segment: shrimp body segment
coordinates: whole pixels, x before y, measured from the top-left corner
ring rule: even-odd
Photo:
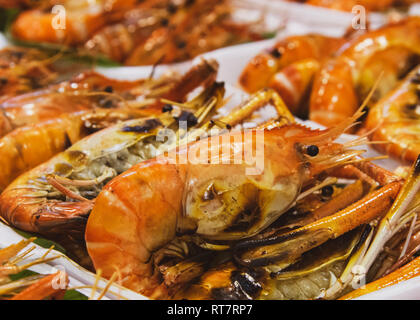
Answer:
[[[380,100],[369,112],[365,125],[368,130],[372,130],[378,127],[371,135],[371,139],[375,141],[385,141],[390,143],[384,144],[378,144],[374,147],[396,158],[412,164],[420,153],[420,112],[418,91],[420,88],[420,67],[417,67],[392,91]]]
[[[360,83],[360,77],[365,66],[374,55],[387,49],[394,47],[405,48],[416,54],[420,53],[420,17],[411,17],[400,22],[386,26],[377,30],[367,33],[357,38],[356,40],[341,48],[341,53],[336,57],[327,62],[319,72],[315,79],[310,102],[310,119],[320,123],[328,127],[332,126],[353,114],[358,107],[359,103],[359,97],[357,92],[357,88]]]
[[[253,93],[268,86],[275,74],[291,64],[302,60],[311,59],[319,61],[327,57],[336,50],[344,43],[344,39],[332,38],[315,34],[310,34],[301,36],[291,36],[275,44],[273,48],[267,50],[257,55],[250,61],[241,74],[239,81],[242,87],[249,93]]]

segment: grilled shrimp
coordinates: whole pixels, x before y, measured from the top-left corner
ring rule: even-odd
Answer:
[[[127,13],[124,20],[114,24],[108,25],[96,33],[85,45],[88,52],[99,53],[118,61],[122,61],[127,65],[143,65],[161,63],[170,63],[190,59],[202,53],[232,44],[244,42],[262,38],[248,31],[248,26],[236,24],[228,20],[231,10],[225,1],[220,0],[204,1],[199,0],[192,2],[187,1],[165,7],[146,9],[142,7],[131,10]]]
[[[271,80],[277,72],[293,63],[307,59],[313,59],[319,61],[326,58],[338,49],[341,45],[345,43],[345,39],[333,38],[315,34],[310,34],[299,36],[291,36],[275,44],[274,47],[263,52],[254,57],[246,66],[241,75],[239,81],[241,85],[247,92],[252,93],[268,86]]]
[[[30,238],[0,249],[0,300],[43,300],[49,298],[61,298],[64,294],[69,281],[67,275],[64,271],[60,271],[54,274],[46,275],[34,275],[26,276],[21,272],[30,271],[29,268],[39,264],[46,263],[58,257],[47,257],[51,250],[50,250],[42,257],[31,261],[27,261],[29,254],[35,247],[28,247],[29,244],[33,242],[36,238]],[[15,281],[12,277],[20,273],[20,279]],[[59,279],[61,285],[59,289],[54,285]]]
[[[420,51],[419,41],[420,37],[420,17],[410,17],[398,23],[389,25],[382,28],[365,34],[359,37],[347,46],[343,46],[340,54],[326,63],[316,76],[310,102],[310,119],[326,126],[331,126],[352,115],[359,105],[359,97],[356,90],[360,84],[362,72],[368,61],[377,53],[390,48],[397,47],[407,49],[413,53],[418,55]]]
[[[52,60],[45,54],[39,50],[17,47],[6,47],[0,51],[0,94],[1,100],[36,89],[40,87],[45,86],[51,83],[55,80],[57,75],[52,65]]]
[[[320,35],[310,34],[301,36],[291,36],[277,43],[274,47],[259,54],[250,61],[243,71],[239,79],[239,83],[247,92],[252,93],[265,87],[269,87],[275,89],[283,99],[293,114],[302,117],[306,117],[307,109],[305,100],[308,97],[314,76],[321,66],[323,62],[337,50],[341,45],[345,43],[345,39],[337,38],[332,38]]]
[[[160,43],[152,44],[158,42],[159,34],[163,32],[169,33],[169,23],[180,23],[185,17],[189,4],[185,1],[177,2],[169,1],[165,2],[153,1],[145,1],[125,12],[122,19],[114,19],[116,22],[108,24],[96,32],[84,45],[87,52],[94,55],[99,54],[103,55],[116,61],[124,62],[133,52],[137,48],[138,51],[141,46],[146,46],[145,50],[149,52]],[[144,61],[137,61],[138,64],[154,64],[161,61],[162,57],[158,56],[157,58],[144,57]],[[171,61],[174,54],[169,49],[165,54],[165,61]],[[171,39],[166,39],[169,46]],[[171,48],[176,52],[176,47]]]
[[[248,24],[235,23],[231,17],[232,9],[227,0],[165,1],[158,1],[152,0],[139,3],[135,1],[103,1],[97,2],[68,0],[59,2],[66,8],[65,29],[54,29],[54,21],[57,17],[46,9],[38,8],[22,12],[13,23],[11,30],[13,36],[20,40],[26,41],[62,44],[77,48],[83,54],[87,53],[96,56],[101,55],[129,65],[140,65],[175,62],[187,60],[201,53],[229,45],[263,38],[258,33],[252,32]]]
[[[0,196],[0,208],[2,216],[11,224],[21,229],[46,235],[66,234],[74,238],[83,233],[84,224],[93,204],[89,199],[94,199],[97,194],[106,181],[137,163],[154,156],[158,149],[159,145],[165,146],[164,141],[154,141],[158,130],[165,127],[175,126],[176,122],[172,115],[165,113],[160,116],[152,118],[145,117],[138,119],[126,121],[100,131],[74,144],[68,149],[41,165],[25,173],[13,182]],[[215,107],[216,102],[220,103],[224,88],[218,82],[204,91],[196,100],[192,100],[188,106],[197,108],[197,104],[205,102],[204,107],[200,106],[197,112],[203,112],[205,107],[206,113],[211,114],[210,109]],[[193,117],[197,120],[191,112],[183,112],[178,115],[181,119],[185,119],[190,126],[196,124],[191,122]]]
[[[151,298],[167,298],[173,296],[175,287],[171,285],[171,280],[164,277],[164,269],[159,267],[159,263],[170,257],[183,257],[188,250],[182,236],[191,236],[204,246],[213,247],[208,241],[217,243],[241,240],[254,236],[266,228],[294,204],[302,188],[324,171],[351,161],[360,151],[349,150],[344,146],[332,142],[362,113],[358,113],[332,129],[322,131],[314,130],[294,124],[286,125],[272,129],[232,132],[225,135],[213,137],[176,149],[166,157],[159,157],[139,164],[109,182],[100,193],[89,217],[85,235],[88,251],[96,269],[101,269],[107,278],[117,270],[120,283]],[[176,163],[173,159],[187,157],[193,156],[194,161]],[[263,165],[257,165],[258,158],[248,158],[253,154],[258,154]],[[259,133],[263,135],[263,141],[257,141]],[[246,149],[246,143],[253,147]],[[192,276],[198,275],[192,270]]]
[[[160,114],[163,103],[158,99],[161,97],[180,102],[184,101],[188,93],[200,85],[206,86],[213,81],[217,73],[217,62],[203,60],[182,76],[165,76],[157,80],[119,81],[108,79],[95,73],[82,74],[77,79],[49,89],[25,95],[5,103],[4,114],[9,126],[4,128],[4,132],[11,131],[0,139],[0,190],[2,191],[11,181],[22,173],[46,161],[59,152],[63,151],[82,138],[93,132],[120,121]],[[144,97],[144,101],[139,100]]]
[[[175,295],[175,299],[204,300],[310,300],[321,297],[323,292],[328,289],[332,282],[342,274],[347,260],[358,243],[361,239],[361,227],[353,231],[349,232],[337,239],[328,242],[303,255],[299,263],[281,273],[273,274],[262,268],[252,269],[242,268],[230,262],[212,267],[191,285],[180,291]]]
[[[106,92],[111,90],[123,97],[130,93],[130,89],[140,86],[145,80],[129,82],[112,80],[94,72],[87,72],[79,75],[72,80],[52,85],[46,88],[20,95],[4,100],[1,104],[0,137],[17,128],[31,124],[35,124],[39,122],[56,118],[63,114],[74,113],[87,110],[91,110],[97,107],[111,108],[114,107],[116,98],[107,98],[112,92]]]
[[[105,26],[96,32],[83,46],[91,55],[100,54],[109,58],[115,61],[125,61],[137,45],[143,44],[151,35],[155,30],[168,24],[169,14],[166,9],[161,9],[145,10],[142,8],[137,8],[131,10],[125,14],[125,19],[116,23]]]
[[[223,102],[224,87],[222,83],[214,83],[194,99],[184,105],[186,110],[181,109],[176,105],[166,105],[161,109],[165,113],[157,118],[145,118],[121,123],[115,126],[101,131],[75,144],[65,152],[20,177],[5,190],[0,198],[0,210],[3,217],[12,225],[28,231],[40,233],[53,238],[70,251],[78,251],[74,254],[79,255],[80,246],[85,245],[81,241],[87,216],[96,196],[106,181],[127,169],[134,164],[151,158],[160,153],[177,145],[177,139],[159,139],[162,130],[165,135],[166,129],[177,130],[177,135],[184,140],[199,136],[205,132],[211,132],[214,127],[232,128],[251,116],[257,110],[265,106],[270,102],[276,107],[279,117],[285,121],[293,121],[293,117],[276,94],[270,90],[266,90],[252,97],[244,104],[225,116],[218,115],[217,119],[205,122],[208,118],[213,116],[215,112]],[[186,126],[178,127],[178,121]],[[277,121],[266,125],[277,125]],[[184,139],[185,132],[191,132]]]
[[[67,0],[59,3],[66,8],[66,13],[64,19],[61,23],[65,23],[65,29],[55,28],[57,16],[56,13],[51,12],[48,7],[44,10],[40,8],[24,11],[19,15],[13,23],[11,28],[11,32],[13,36],[20,40],[33,42],[62,43],[69,45],[74,45],[81,44],[87,40],[92,34],[105,24],[104,13],[105,9],[103,3],[84,0],[80,1]]]
[[[410,163],[414,162],[420,152],[420,116],[419,97],[418,93],[420,88],[420,67],[417,67],[392,91],[377,103],[369,112],[365,125],[368,130],[378,129],[371,134],[371,139],[375,141],[384,141],[388,144],[378,144],[373,147],[389,154],[394,157]]]

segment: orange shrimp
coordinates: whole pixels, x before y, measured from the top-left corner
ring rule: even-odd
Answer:
[[[21,292],[12,297],[10,300],[42,300],[47,298],[58,299],[62,298],[65,292],[69,282],[68,276],[66,272],[62,271],[57,272],[46,276],[36,282]],[[53,285],[56,278],[64,279],[64,281],[61,281],[63,287],[57,288]]]
[[[291,112],[295,115],[302,118],[307,118],[308,109],[306,101],[309,98],[311,85],[315,74],[320,69],[320,63],[314,59],[304,59],[291,64],[285,67],[280,71],[276,73],[270,81],[268,87],[272,88],[277,91],[284,100]]]
[[[359,97],[367,97],[372,89],[376,84],[376,89],[368,105],[371,106],[395,88],[402,78],[406,76],[420,61],[419,56],[413,53],[410,49],[402,47],[392,47],[377,53],[371,57],[361,72],[359,85],[357,89]],[[379,76],[380,78],[378,83]]]
[[[145,117],[149,114],[140,109],[117,108],[112,110],[106,109],[98,108],[94,110],[69,113],[58,117],[32,125],[24,126],[14,130],[0,139],[0,162],[1,166],[0,173],[0,191],[2,191],[17,177],[21,174],[46,161],[58,153],[62,152],[76,142],[87,136],[93,132],[108,126],[116,122],[129,119]]]
[[[239,79],[240,85],[248,92],[253,92],[264,87],[269,87],[275,89],[285,101],[286,104],[293,114],[302,118],[307,118],[308,109],[307,102],[314,77],[324,61],[336,51],[345,42],[345,38],[331,38],[319,35],[314,35],[310,34],[301,36],[292,36],[281,41],[275,45],[275,47],[258,55],[251,60],[243,71]]]
[[[83,45],[89,54],[101,54],[115,61],[124,61],[131,54],[135,47],[143,44],[152,34],[155,30],[169,23],[169,12],[165,9],[145,9],[142,7],[133,9],[125,13],[125,18],[121,21],[119,20],[115,23],[107,25],[99,30]],[[155,62],[159,60],[152,60]]]
[[[420,153],[420,111],[419,107],[420,73],[420,66],[418,66],[392,91],[382,99],[370,110],[364,127],[368,130],[378,129],[372,133],[370,138],[375,141],[384,141],[389,143],[383,144],[375,144],[374,147],[379,150],[387,153],[396,158],[412,164]]]
[[[229,241],[245,239],[254,236],[268,226],[293,205],[302,187],[326,169],[342,165],[361,153],[331,142],[339,135],[356,119],[360,116],[359,112],[333,129],[323,131],[313,130],[295,124],[282,126],[271,130],[236,132],[203,140],[177,149],[166,158],[157,158],[139,164],[109,182],[98,196],[88,220],[85,236],[88,252],[96,268],[101,269],[107,278],[117,270],[120,283],[152,298],[168,298],[174,294],[174,290],[162,276],[158,263],[167,257],[182,256],[189,251],[181,235],[192,234],[202,241]],[[245,172],[256,164],[245,160],[250,153],[263,155],[263,169],[252,176]],[[201,162],[174,163],[171,159],[199,154]],[[250,140],[251,149],[245,148],[247,134],[254,138]],[[263,142],[256,142],[259,132],[264,138]],[[217,163],[217,159],[224,159],[223,164]]]
[[[80,140],[65,151],[58,154],[48,161],[20,176],[4,190],[0,197],[0,212],[3,218],[15,227],[31,232],[39,233],[59,241],[81,242],[87,215],[92,207],[95,196],[101,188],[110,178],[128,169],[134,164],[151,157],[161,148],[165,148],[164,141],[153,141],[160,128],[173,128],[176,123],[173,115],[166,112],[157,117],[145,117],[121,122]],[[195,117],[196,124],[200,124],[199,116],[205,111],[208,115],[212,115],[211,109],[221,105],[224,88],[219,83],[215,83],[210,87],[205,89],[200,97],[186,104],[186,108],[197,109]],[[183,112],[181,115],[189,121],[191,112]],[[19,162],[27,159],[20,157]]]
[[[360,83],[360,78],[363,70],[369,60],[377,53],[392,47],[398,47],[405,48],[416,54],[420,53],[420,17],[410,17],[398,23],[389,25],[377,30],[364,34],[348,45],[343,47],[340,55],[326,63],[316,76],[311,96],[310,105],[310,119],[326,126],[332,126],[353,114],[359,105],[359,99],[356,89]]]
[[[174,101],[183,102],[190,91],[201,85],[214,81],[217,71],[217,64],[213,61],[204,61],[193,67],[181,77],[164,78],[157,80],[119,81],[108,79],[95,73],[83,74],[74,80],[59,86],[57,93],[45,92],[29,94],[19,101],[19,106],[14,108],[9,104],[4,108],[7,119],[12,119],[6,124],[12,124],[11,131],[0,139],[0,191],[22,173],[46,161],[58,153],[66,149],[84,137],[98,130],[124,120],[161,114],[163,103],[158,98],[162,97]],[[148,103],[135,107],[138,103],[135,98],[143,95]],[[61,93],[63,87],[67,90]],[[97,96],[95,90],[99,90]]]
[[[38,50],[18,47],[6,47],[0,51],[0,99],[4,100],[10,97],[27,92],[52,83],[56,78],[56,73],[52,64],[52,60],[44,53]]]
[[[179,9],[167,20],[163,20],[164,24],[158,25],[144,42],[136,43],[133,49],[128,56],[124,63],[128,65],[167,63],[188,60],[202,53],[226,46],[261,39],[256,33],[252,33],[247,25],[238,25],[229,20],[231,13],[231,9],[225,1],[221,0],[203,1],[193,1],[193,4],[187,3],[184,8]]]
[[[111,108],[116,104],[115,97],[111,98],[106,97],[112,92],[106,92],[107,90],[123,96],[131,91],[129,90],[141,86],[144,80],[130,82],[126,81],[118,81],[107,78],[95,72],[87,72],[81,74],[69,81],[65,81],[56,85],[52,85],[46,88],[34,91],[8,99],[2,102],[1,107],[2,112],[0,118],[0,137],[16,128],[56,118],[65,113],[76,113],[86,110],[91,110],[96,107],[102,107]]]
[[[104,9],[103,5],[86,1],[80,1],[78,2],[69,0],[59,3],[66,8],[65,16],[61,17],[47,10],[35,9],[24,11],[19,15],[13,23],[11,28],[11,32],[13,36],[20,40],[33,42],[62,43],[69,45],[83,44],[91,35],[106,23],[104,16]],[[64,23],[62,29],[55,27],[55,24],[59,22],[58,18],[65,19],[60,23]]]
[[[92,3],[88,1],[76,2],[69,0],[60,2],[66,9],[65,21],[66,25],[65,29],[53,28],[59,17],[45,9],[36,9],[25,11],[18,16],[11,28],[12,34],[17,39],[25,41],[63,44],[80,49],[81,54],[87,53],[95,56],[101,55],[129,65],[140,65],[175,62],[187,60],[201,53],[233,44],[246,42],[252,40],[258,40],[262,38],[258,33],[250,31],[249,25],[235,23],[231,17],[232,9],[227,0],[165,1],[158,1],[152,0],[139,3],[132,0],[127,2],[121,1],[104,1],[97,3]]]
[[[250,93],[252,93],[268,86],[270,81],[277,72],[293,63],[307,59],[313,59],[319,61],[326,58],[338,49],[341,45],[345,43],[344,39],[333,38],[315,34],[310,34],[301,36],[291,36],[278,42],[274,47],[263,52],[254,57],[248,64],[242,72],[239,81],[243,89]]]

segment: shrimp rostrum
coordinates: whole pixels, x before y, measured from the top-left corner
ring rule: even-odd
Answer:
[[[258,235],[292,207],[307,188],[320,176],[332,169],[350,164],[361,152],[333,141],[360,116],[359,112],[333,129],[322,130],[312,130],[296,124],[289,124],[269,129],[231,132],[182,146],[162,157],[140,163],[108,183],[98,196],[88,220],[85,237],[89,254],[96,268],[102,270],[107,277],[117,271],[120,283],[151,298],[170,298],[184,285],[200,275],[205,267],[205,262],[194,258],[197,247],[206,249],[197,256],[209,255],[214,258],[213,250],[228,252],[234,250],[237,261],[249,267],[261,266],[283,260],[279,265],[283,268],[292,264],[305,252],[341,235],[371,220],[390,205],[390,201],[399,190],[399,182],[391,183],[386,191],[382,190],[383,195],[372,195],[372,199],[380,204],[373,210],[367,210],[356,216],[354,207],[338,213],[340,218],[326,216],[321,227],[316,223],[305,225],[304,230],[285,238],[292,254],[276,254],[272,256],[268,248],[266,257],[261,251],[254,256],[241,256],[251,238]],[[187,157],[193,161],[175,161]],[[297,250],[291,250],[291,243],[296,244]],[[373,205],[366,199],[367,207]],[[255,249],[254,243],[249,249]]]

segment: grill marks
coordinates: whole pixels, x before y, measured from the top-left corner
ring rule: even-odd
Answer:
[[[230,279],[231,285],[226,287],[217,288],[211,289],[211,295],[213,299],[220,300],[251,300],[258,296],[262,290],[262,286],[258,280],[260,275],[254,271],[236,271],[236,270],[231,273]]]
[[[410,119],[420,119],[420,73],[416,72],[412,77],[410,80],[410,82],[414,88],[413,87],[415,102],[413,103],[408,103],[404,106],[403,111]]]
[[[129,126],[127,126],[123,128],[122,129],[123,132],[128,132],[143,133],[147,133],[156,128],[162,125],[162,124],[159,120],[155,119],[147,119],[143,125]]]

